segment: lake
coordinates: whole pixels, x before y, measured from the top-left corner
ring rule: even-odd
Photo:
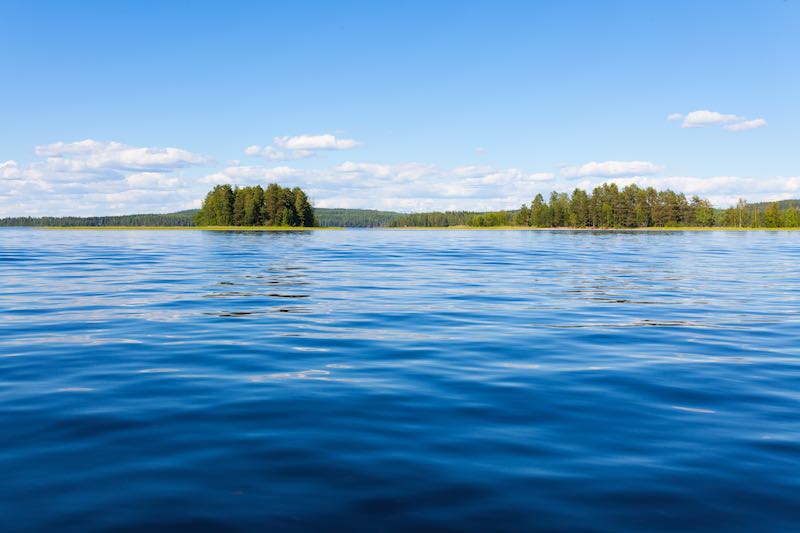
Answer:
[[[2,229],[0,241],[0,530],[179,530],[520,531],[564,529],[605,531],[726,529],[788,531],[800,524],[800,232],[336,231],[315,232],[57,231]]]

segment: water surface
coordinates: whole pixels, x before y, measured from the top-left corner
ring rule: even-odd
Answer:
[[[80,531],[167,528],[189,530],[532,530],[790,530],[800,523],[800,232],[676,232],[672,233],[428,231],[252,232],[44,231],[6,228],[0,240],[0,529]]]

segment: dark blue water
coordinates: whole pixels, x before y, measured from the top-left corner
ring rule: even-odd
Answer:
[[[299,233],[133,232],[56,232],[8,229],[0,231],[0,530],[334,530],[693,530],[707,529],[788,531],[800,524],[800,233],[640,233],[355,231]]]

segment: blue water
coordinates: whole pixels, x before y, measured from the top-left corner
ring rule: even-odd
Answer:
[[[518,531],[565,529],[593,531],[726,529],[788,531],[800,524],[800,233],[639,233],[362,231],[274,233],[48,231],[9,229],[0,231],[0,531],[182,530],[365,531],[449,530]]]

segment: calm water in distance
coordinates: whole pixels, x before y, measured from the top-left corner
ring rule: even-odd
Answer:
[[[715,529],[789,531],[800,525],[800,233],[774,232],[613,233],[362,230],[296,233],[93,231],[0,230],[0,531],[184,530],[515,531],[566,529],[594,531]]]

